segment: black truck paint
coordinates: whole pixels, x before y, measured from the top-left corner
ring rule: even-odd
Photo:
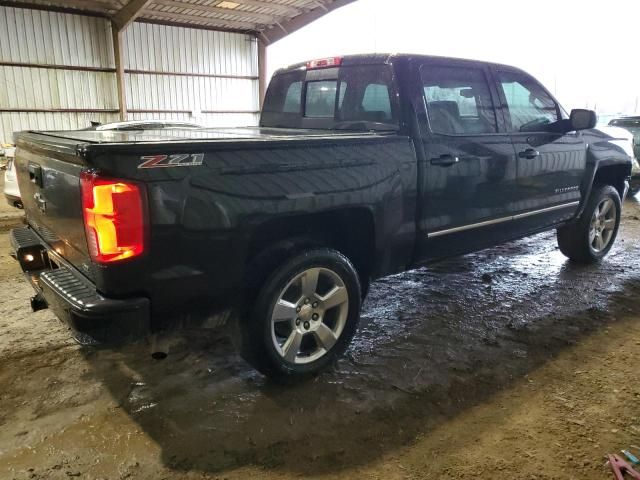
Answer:
[[[390,101],[396,122],[389,125],[372,118],[382,114],[373,111],[339,124],[335,118],[309,118],[302,112],[279,115],[264,111],[260,127],[223,129],[181,129],[103,132],[92,130],[17,133],[16,164],[28,225],[11,236],[19,260],[30,251],[38,257],[31,266],[21,261],[39,296],[73,327],[80,340],[90,342],[160,330],[180,318],[202,316],[251,302],[268,272],[255,276],[265,257],[278,258],[273,270],[303,248],[328,247],[344,255],[353,264],[364,292],[371,280],[454,255],[458,255],[545,230],[577,223],[595,185],[611,185],[624,199],[631,170],[631,145],[594,129],[572,130],[571,121],[554,99],[558,121],[530,131],[513,131],[504,94],[497,80],[499,72],[527,75],[511,67],[473,61],[409,55],[345,56],[339,68],[309,69],[300,63],[274,76],[294,74],[302,81],[333,81],[347,68],[388,68]],[[84,230],[79,177],[84,170],[139,183],[145,192],[147,245],[142,256],[105,266],[94,262],[89,255]],[[481,127],[491,132],[436,133],[427,106],[424,72],[448,67],[478,71],[486,80],[496,124]],[[456,118],[479,125],[480,115]],[[437,101],[433,107],[450,109],[452,101]],[[306,85],[300,94],[302,105],[309,94]],[[465,97],[479,93],[462,88],[460,95]],[[279,94],[270,88],[266,99]]]

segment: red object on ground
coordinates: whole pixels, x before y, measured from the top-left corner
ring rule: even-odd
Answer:
[[[624,460],[617,455],[611,455],[611,454],[607,457],[615,478],[617,480],[625,480],[625,473],[629,475],[630,477],[635,479],[640,480],[640,474],[636,471]]]

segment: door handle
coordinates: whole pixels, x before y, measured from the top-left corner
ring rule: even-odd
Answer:
[[[448,154],[444,154],[440,156],[430,160],[431,165],[444,166],[450,166],[455,164],[459,162],[459,157]]]
[[[536,150],[530,148],[525,150],[518,153],[519,158],[532,159],[536,158],[536,157],[540,156],[540,153]]]

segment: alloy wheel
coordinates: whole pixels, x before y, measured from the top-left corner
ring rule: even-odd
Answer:
[[[305,270],[294,277],[281,292],[273,308],[271,319],[271,336],[276,350],[286,361],[296,364],[307,364],[319,359],[331,350],[340,337],[346,324],[349,306],[349,297],[347,289],[341,277],[335,272],[327,268],[317,267]]]
[[[589,243],[591,248],[597,253],[604,251],[609,245],[615,231],[617,216],[617,212],[614,201],[610,198],[604,198],[597,206],[593,214],[590,225],[589,234]]]

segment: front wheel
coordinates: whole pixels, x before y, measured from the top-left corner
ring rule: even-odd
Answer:
[[[590,263],[600,260],[609,252],[612,247],[618,232],[621,216],[621,202],[620,197],[616,189],[608,185],[595,187],[580,218],[576,221],[558,228],[557,233],[558,245],[563,254],[572,260],[581,263]]]
[[[261,372],[272,378],[283,380],[298,380],[320,371],[329,365],[346,349],[356,330],[360,314],[361,290],[357,272],[349,260],[345,256],[334,250],[323,248],[308,250],[294,257],[273,272],[262,287],[250,315],[242,324],[243,336],[242,354],[245,359]]]

